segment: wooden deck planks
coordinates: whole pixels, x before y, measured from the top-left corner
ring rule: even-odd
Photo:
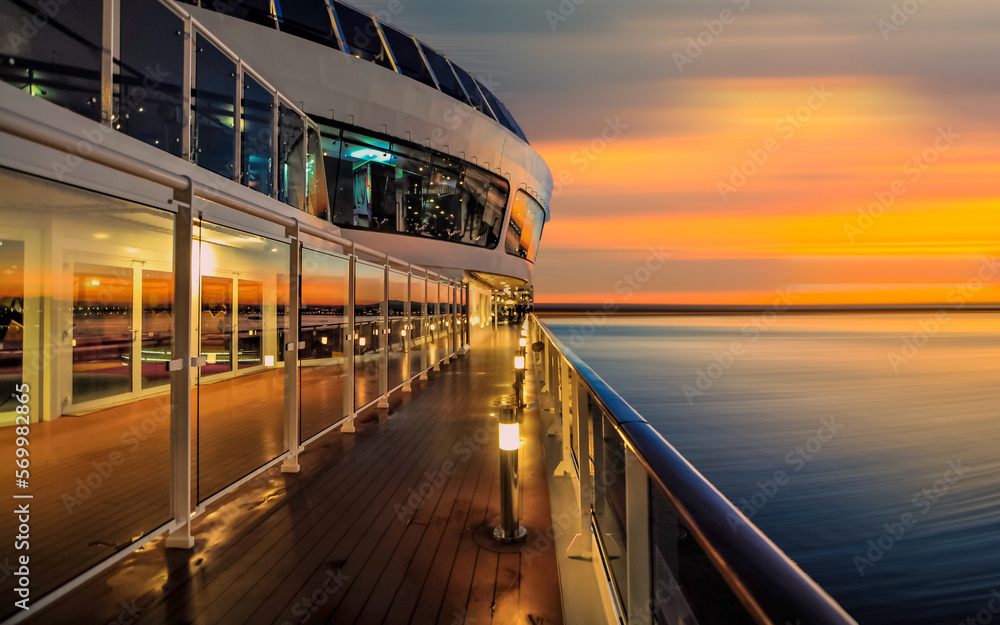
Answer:
[[[556,564],[552,549],[503,553],[480,547],[472,534],[499,519],[499,478],[495,420],[490,420],[491,405],[509,389],[509,360],[517,340],[513,328],[483,338],[474,350],[415,386],[413,394],[393,394],[390,410],[368,411],[357,434],[330,433],[300,455],[301,474],[283,474],[273,468],[226,497],[193,524],[197,542],[192,552],[165,550],[160,538],[33,617],[34,622],[71,622],[83,610],[104,622],[116,620],[122,602],[136,601],[140,623],[447,623],[526,623],[529,612],[535,622],[560,623],[562,619]],[[522,453],[523,522],[543,531],[550,523],[539,439]],[[525,423],[524,436],[541,436],[540,428]]]

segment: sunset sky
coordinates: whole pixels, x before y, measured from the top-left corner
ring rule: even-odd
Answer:
[[[770,302],[786,288],[803,304],[886,303],[1000,303],[1000,266],[983,260],[1000,252],[1000,3],[977,0],[814,0],[614,0],[403,1],[391,21],[441,50],[493,85],[551,168],[557,184],[535,269],[536,301],[705,304]],[[643,278],[652,249],[668,257],[636,290],[620,288],[625,277]],[[354,3],[384,18],[385,0]]]

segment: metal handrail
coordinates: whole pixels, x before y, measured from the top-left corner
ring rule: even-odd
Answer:
[[[625,443],[637,456],[652,481],[666,496],[731,589],[758,622],[780,624],[801,622],[819,625],[857,625],[844,609],[761,531],[604,380],[587,364],[552,333],[538,317],[532,314],[532,319],[573,371],[611,421]]]

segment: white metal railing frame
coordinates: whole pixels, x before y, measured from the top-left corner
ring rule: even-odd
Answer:
[[[668,500],[730,589],[756,623],[779,624],[800,622],[821,625],[856,625],[855,621],[826,593],[745,516],[597,374],[532,314],[529,318],[533,339],[544,344],[540,360],[542,389],[554,399],[562,425],[562,458],[554,474],[577,476],[579,491],[576,498],[580,506],[580,533],[572,540],[566,556],[587,559],[591,557],[592,536],[599,534],[594,509],[595,485],[591,485],[588,421],[588,401],[593,401],[608,423],[612,424],[625,446],[626,529],[627,593],[616,608],[623,623],[633,622],[623,614],[636,615],[635,622],[647,623],[654,620],[652,595],[650,489],[656,488]],[[605,537],[595,536],[606,571],[610,570],[607,553],[603,551]],[[618,601],[618,591],[608,575],[612,599]]]
[[[390,265],[406,267],[409,275],[423,274],[425,286],[432,279],[454,291],[463,285],[440,274],[339,236],[330,225],[329,229],[312,225],[226,192],[215,184],[207,184],[141,160],[102,144],[89,144],[87,152],[79,150],[80,138],[0,105],[0,132],[55,150],[170,189],[174,193],[169,211],[175,214],[173,247],[175,290],[174,344],[169,367],[171,374],[171,521],[151,530],[135,542],[33,602],[33,609],[42,609],[125,557],[134,550],[165,533],[167,546],[173,548],[191,548],[195,544],[190,525],[212,503],[280,462],[285,472],[298,472],[298,455],[306,446],[330,430],[340,426],[344,432],[354,432],[353,422],[359,411],[353,404],[353,366],[348,366],[348,417],[299,444],[297,387],[299,371],[296,354],[302,345],[298,340],[298,323],[291,324],[284,346],[286,376],[284,430],[286,446],[284,452],[192,508],[191,461],[191,379],[193,370],[200,364],[192,352],[192,322],[193,290],[192,261],[196,198],[285,229],[290,252],[289,269],[299,271],[303,235],[337,246],[347,253],[350,265],[347,315],[350,329],[354,327],[354,268],[359,256],[379,259],[387,271]],[[289,280],[289,308],[297,311],[299,302],[298,280]],[[423,370],[410,378],[428,379],[426,361]],[[28,617],[26,611],[8,621],[15,624]],[[353,355],[354,335],[348,334],[347,347]],[[426,315],[426,295],[422,309]],[[263,201],[276,201],[264,195]]]

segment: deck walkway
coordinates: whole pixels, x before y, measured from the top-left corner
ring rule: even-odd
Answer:
[[[543,432],[534,411],[528,411],[522,430],[522,523],[529,528],[528,542],[513,548],[495,548],[484,537],[499,518],[497,427],[490,415],[498,401],[509,395],[517,330],[482,333],[471,351],[414,386],[412,394],[393,393],[388,410],[371,410],[361,417],[357,434],[330,433],[300,455],[301,473],[284,475],[274,467],[218,502],[192,524],[197,543],[192,551],[166,550],[161,537],[27,620],[34,623],[106,623],[113,622],[217,624],[242,623],[435,623],[449,625],[499,623],[561,624],[563,620],[555,552],[539,533],[552,525],[542,451]]]

